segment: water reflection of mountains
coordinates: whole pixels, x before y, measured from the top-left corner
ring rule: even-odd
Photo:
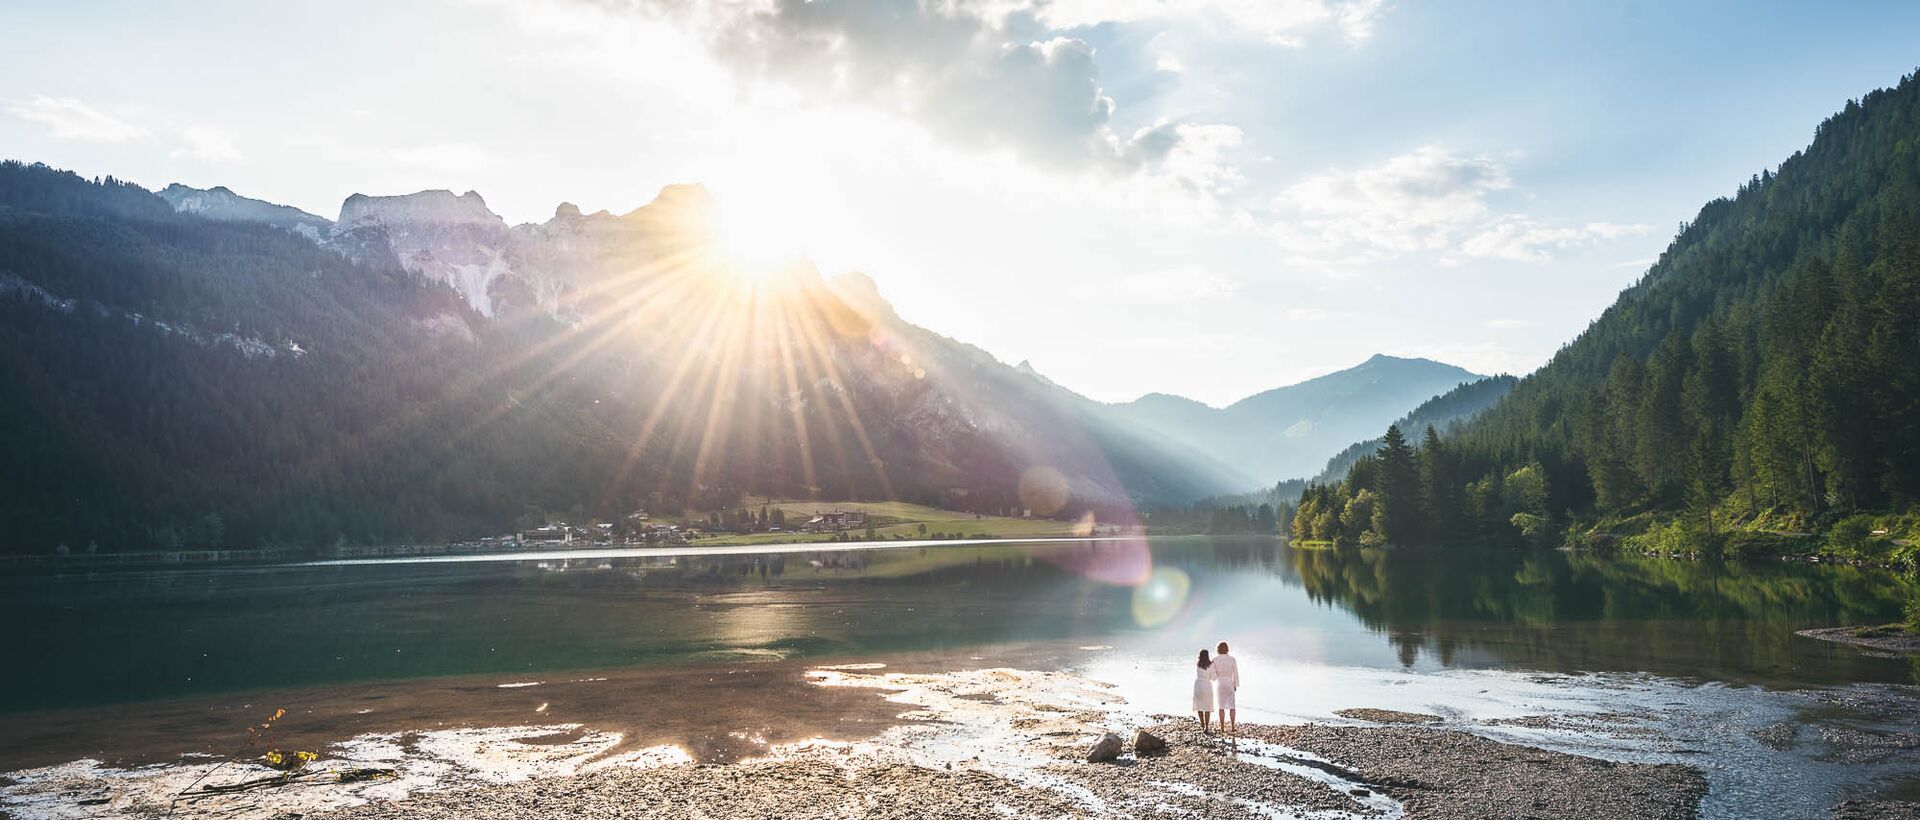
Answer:
[[[1344,608],[1393,643],[1405,665],[1413,665],[1423,654],[1443,665],[1455,665],[1463,647],[1500,658],[1504,663],[1550,671],[1635,671],[1756,683],[1801,684],[1865,680],[1920,681],[1920,667],[1793,635],[1795,630],[1813,626],[1884,623],[1896,619],[1915,585],[1895,573],[1849,566],[1696,562],[1622,554],[1563,551],[1453,550],[1302,550],[1289,550],[1289,571],[1313,599]]]

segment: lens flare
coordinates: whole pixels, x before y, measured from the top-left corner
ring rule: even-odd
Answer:
[[[1036,558],[1096,582],[1116,586],[1137,586],[1148,581],[1152,568],[1152,556],[1146,540],[1142,538],[1123,538],[1111,540],[1088,541],[1067,546],[1051,546],[1032,549],[1030,553]]]
[[[1018,493],[1022,506],[1030,510],[1033,515],[1044,516],[1053,514],[1065,506],[1069,492],[1068,481],[1057,469],[1043,465],[1028,468],[1019,479]]]
[[[1144,582],[1135,587],[1132,595],[1131,610],[1136,623],[1145,627],[1154,627],[1166,623],[1181,611],[1185,604],[1191,588],[1191,580],[1185,572],[1177,568],[1162,566],[1152,570]]]

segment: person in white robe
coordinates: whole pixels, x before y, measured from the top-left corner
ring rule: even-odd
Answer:
[[[1217,646],[1217,655],[1213,660],[1212,666],[1215,682],[1215,707],[1218,711],[1218,725],[1230,736],[1237,735],[1237,712],[1236,693],[1241,681],[1236,658],[1230,655],[1228,644],[1223,640]]]
[[[1199,651],[1192,697],[1192,706],[1198,717],[1203,733],[1210,733],[1209,720],[1215,705],[1215,678],[1213,668],[1214,664],[1207,650],[1203,649]]]

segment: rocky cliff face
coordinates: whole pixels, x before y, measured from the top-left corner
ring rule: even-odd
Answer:
[[[571,203],[562,203],[547,222],[509,226],[473,191],[458,196],[443,190],[379,197],[354,194],[343,203],[340,218],[324,241],[351,257],[373,259],[389,254],[409,271],[454,289],[483,317],[522,317],[541,314],[577,323],[590,308],[580,304],[595,289],[615,288],[620,280],[641,280],[659,272],[665,260],[704,239],[711,198],[700,186],[668,185],[653,202],[620,217],[602,211],[587,216]]]
[[[321,241],[332,226],[328,220],[292,207],[240,196],[222,185],[207,189],[198,189],[175,183],[155,193],[177,211],[221,221],[259,222],[296,232],[314,241]]]
[[[455,289],[481,316],[492,317],[516,308],[531,309],[537,307],[536,284],[517,272],[512,263],[514,235],[502,218],[490,211],[479,194],[471,191],[457,196],[443,189],[399,196],[351,195],[342,205],[340,217],[327,241],[351,256],[388,253],[410,272]]]

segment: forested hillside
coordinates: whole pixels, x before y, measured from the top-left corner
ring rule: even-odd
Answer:
[[[1811,146],[1700,209],[1642,279],[1540,370],[1522,380],[1507,397],[1445,441],[1429,436],[1416,448],[1393,430],[1378,455],[1359,461],[1341,483],[1308,488],[1294,530],[1301,538],[1384,542],[1550,539],[1572,524],[1575,536],[1606,541],[1617,537],[1680,536],[1709,547],[1725,544],[1729,530],[1785,536],[1843,525],[1835,537],[1858,541],[1872,535],[1860,515],[1911,511],[1920,497],[1920,79],[1909,75],[1895,88],[1870,93],[1818,126]]]
[[[1422,430],[1431,426],[1443,434],[1451,434],[1454,429],[1486,410],[1511,391],[1518,379],[1509,375],[1498,375],[1462,384],[1421,404],[1391,425],[1403,430]],[[1384,442],[1384,437],[1353,443],[1331,458],[1322,472],[1311,480],[1318,483],[1329,483],[1343,477],[1357,461],[1370,454],[1377,452]]]

